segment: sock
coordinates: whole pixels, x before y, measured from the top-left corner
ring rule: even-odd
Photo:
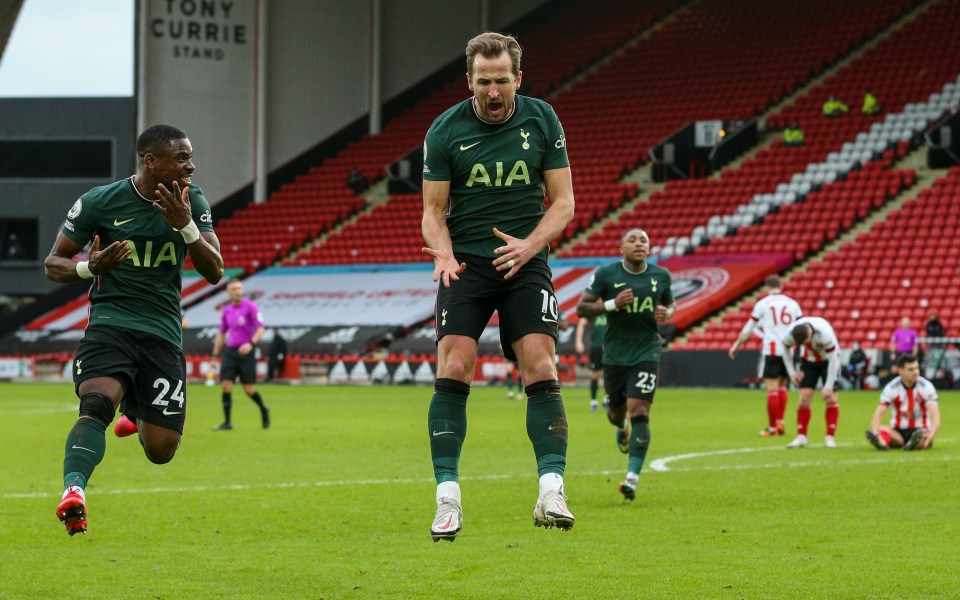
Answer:
[[[591,401],[596,401],[598,392],[599,384],[598,380],[591,379],[590,384],[590,397]]]
[[[827,405],[825,410],[826,428],[826,435],[835,436],[836,432],[839,414],[839,405]]]
[[[223,411],[225,416],[224,421],[226,423],[231,423],[231,417],[232,397],[231,393],[222,393],[222,403]]]
[[[461,497],[461,491],[458,482],[454,481],[446,481],[438,484],[436,492],[436,502],[439,505],[442,498],[449,498],[455,500],[458,504],[462,504]]]
[[[879,437],[889,446],[891,441],[891,437],[890,430],[884,427],[880,429]]]
[[[775,428],[778,419],[780,407],[780,395],[779,390],[767,391],[767,408],[769,427],[771,428]]]
[[[800,405],[797,409],[797,431],[799,435],[806,435],[808,426],[811,416],[811,410],[809,406]]]
[[[506,383],[508,391],[512,392],[515,384],[514,380],[514,376],[512,374],[508,374],[506,379]]]
[[[778,423],[783,423],[785,418],[785,414],[788,403],[788,390],[785,388],[781,388],[778,390],[779,394],[779,404]]]
[[[628,463],[628,472],[638,474],[640,473],[646,457],[650,441],[649,415],[641,415],[630,419],[632,429],[629,442]]]
[[[259,392],[254,392],[254,395],[249,396],[258,406],[262,412],[265,407]]]
[[[634,485],[638,484],[639,474],[628,470],[626,477],[626,481]]]
[[[549,473],[542,475],[539,479],[539,495],[541,498],[546,491],[558,491],[562,490],[563,484],[563,478],[561,475],[554,473]]]
[[[105,452],[106,442],[105,430],[107,426],[92,418],[83,416],[78,419],[66,438],[63,467],[64,479],[64,488],[73,485],[81,488],[85,487],[96,466],[100,463]]]
[[[458,481],[458,467],[460,454],[467,430],[466,402],[471,388],[468,384],[448,378],[438,378],[435,383],[435,390],[428,411],[428,429],[434,473],[438,484]]]
[[[538,472],[541,477],[550,473],[562,476],[565,470],[568,435],[567,423],[558,380],[547,380],[534,383],[526,387],[525,391],[528,398],[526,422],[528,436],[533,445],[537,463]]]

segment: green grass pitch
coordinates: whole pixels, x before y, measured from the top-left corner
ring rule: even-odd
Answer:
[[[0,384],[0,598],[668,598],[960,598],[960,518],[957,514],[960,443],[956,392],[941,394],[944,425],[932,452],[877,452],[863,436],[878,397],[876,392],[842,393],[837,450],[823,448],[823,402],[815,400],[809,449],[785,450],[787,438],[763,439],[756,435],[765,423],[765,396],[761,390],[660,389],[652,415],[652,444],[635,502],[625,502],[616,491],[627,461],[615,448],[613,430],[601,413],[589,413],[586,389],[564,389],[571,435],[566,490],[577,523],[571,532],[534,528],[531,516],[537,493],[535,462],[525,430],[523,402],[507,399],[503,388],[475,387],[468,405],[469,429],[461,465],[465,523],[456,543],[432,542],[428,532],[435,506],[425,413],[432,390],[424,387],[259,386],[272,411],[273,427],[261,431],[257,408],[235,389],[233,432],[212,432],[221,419],[218,387],[190,386],[187,429],[176,459],[163,467],[148,463],[135,439],[108,437],[107,454],[88,486],[89,534],[69,538],[53,513],[60,496],[63,444],[78,406],[70,384]],[[787,433],[794,431],[796,392],[791,392]]]

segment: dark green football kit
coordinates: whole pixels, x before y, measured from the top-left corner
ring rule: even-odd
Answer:
[[[517,95],[513,113],[504,121],[496,124],[485,122],[476,114],[472,97],[453,106],[437,118],[427,132],[424,147],[423,179],[434,181],[450,181],[450,195],[446,219],[456,259],[467,264],[467,270],[447,288],[440,284],[437,301],[437,340],[449,334],[465,335],[477,340],[495,310],[499,313],[502,346],[508,358],[515,359],[511,343],[529,333],[544,333],[556,338],[559,314],[545,249],[518,270],[515,276],[508,280],[490,264],[496,257],[494,249],[505,244],[492,233],[494,227],[511,236],[526,239],[545,215],[543,171],[569,167],[563,129],[553,109],[541,100]]]
[[[73,371],[75,386],[89,378],[107,376],[119,378],[125,385],[125,397],[120,411],[129,416],[182,432],[185,415],[186,384],[185,361],[182,350],[181,307],[182,268],[187,252],[185,240],[152,206],[153,199],[144,198],[135,187],[132,177],[90,190],[80,197],[69,211],[61,232],[79,244],[86,244],[98,234],[101,250],[116,241],[126,241],[131,250],[129,258],[110,272],[94,277],[89,294],[90,308],[87,330],[78,348]],[[199,187],[190,186],[191,216],[201,232],[213,232],[210,208]]]
[[[645,270],[637,274],[627,270],[621,261],[598,268],[585,292],[604,300],[612,300],[627,287],[633,290],[634,302],[607,313],[607,323],[603,344],[604,386],[612,406],[621,406],[631,397],[653,400],[658,376],[661,353],[661,343],[654,312],[656,305],[668,306],[674,302],[671,289],[672,279],[668,270],[645,262]]]
[[[564,132],[553,109],[542,100],[516,95],[512,112],[501,123],[487,123],[476,114],[473,97],[451,107],[435,120],[425,136],[423,175],[424,180],[451,183],[445,218],[456,260],[468,266],[449,287],[439,284],[436,311],[437,341],[448,335],[462,335],[478,340],[495,310],[499,314],[501,346],[507,359],[517,360],[511,343],[530,333],[543,333],[556,339],[560,314],[547,261],[547,248],[521,266],[509,280],[492,265],[495,249],[506,244],[492,233],[494,227],[515,238],[528,238],[546,213],[543,171],[569,168]],[[428,412],[432,459],[437,484],[458,480],[460,452],[467,428],[466,405],[470,384],[447,378],[438,378]],[[527,406],[527,431],[534,448],[539,476],[562,476],[566,465],[567,424],[558,380],[526,382]]]

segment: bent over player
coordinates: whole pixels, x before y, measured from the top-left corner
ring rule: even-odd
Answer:
[[[832,327],[825,318],[809,316],[798,319],[784,341],[781,356],[793,382],[799,386],[799,403],[797,411],[797,437],[788,444],[787,448],[799,448],[808,446],[807,430],[811,416],[811,404],[817,384],[822,381],[821,395],[825,403],[825,418],[826,424],[825,447],[836,448],[835,436],[839,414],[839,405],[835,387],[840,371],[839,343]],[[795,345],[801,346],[801,370],[797,372],[793,362],[792,352]]]
[[[180,443],[186,412],[186,372],[182,343],[180,302],[183,263],[188,252],[198,272],[210,283],[218,283],[224,272],[209,206],[200,189],[191,183],[195,168],[191,142],[181,130],[167,125],[155,125],[142,132],[137,141],[138,169],[131,177],[88,191],[73,204],[44,266],[48,279],[64,284],[91,278],[89,322],[76,354],[72,376],[80,402],[79,417],[66,438],[63,468],[65,491],[55,513],[71,535],[87,532],[86,486],[106,450],[105,432],[119,407],[130,429],[116,428],[118,435],[138,433],[146,457],[157,465],[171,461]],[[73,258],[92,239],[88,260],[74,262]]]
[[[428,415],[428,432],[435,476],[437,509],[430,533],[434,540],[453,540],[461,529],[462,517],[458,464],[467,428],[466,406],[477,358],[477,341],[495,310],[499,313],[501,342],[506,359],[517,361],[527,397],[526,427],[533,446],[539,478],[539,495],[532,515],[535,526],[571,528],[575,519],[566,506],[563,483],[567,446],[567,424],[555,362],[557,332],[560,316],[547,261],[548,245],[572,220],[574,205],[571,174],[563,129],[553,109],[543,101],[516,94],[521,82],[521,47],[513,37],[486,32],[470,40],[466,46],[467,84],[473,95],[442,113],[429,128],[424,144],[422,233],[426,246],[423,251],[434,259],[433,281],[440,281],[436,309],[438,352],[437,377]],[[544,192],[550,199],[549,210],[544,206]]]

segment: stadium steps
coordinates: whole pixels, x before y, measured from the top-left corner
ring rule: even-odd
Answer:
[[[351,226],[362,217],[371,214],[375,207],[385,203],[390,199],[387,191],[388,179],[383,178],[370,185],[361,195],[365,200],[364,209],[353,214],[343,221],[312,239],[308,240],[301,246],[293,249],[286,255],[280,257],[272,263],[272,266],[281,266],[284,260],[293,258],[323,243],[332,235],[338,234],[347,226]]]
[[[901,208],[909,202],[916,200],[920,192],[925,189],[931,188],[934,182],[948,173],[948,169],[928,169],[923,171],[918,171],[915,184],[890,201],[872,213],[865,219],[827,244],[818,252],[814,254],[807,260],[789,271],[790,274],[807,270],[811,263],[822,261],[825,255],[839,251],[842,246],[854,241],[862,234],[871,230],[876,223],[886,220],[890,213]],[[927,151],[925,147],[920,147],[915,152]]]
[[[602,58],[594,62],[586,69],[574,77],[568,79],[544,97],[549,100],[565,92],[589,75],[601,69],[632,47],[643,40],[647,39],[690,10],[693,5],[697,4],[697,0],[690,0],[679,5],[633,37],[627,40],[618,47],[609,52]]]
[[[709,179],[719,179],[723,174],[733,171],[745,162],[753,158],[762,150],[770,147],[779,136],[779,130],[770,130],[765,127],[767,119],[770,115],[779,114],[783,107],[788,106],[837,73],[851,64],[898,31],[940,0],[928,0],[917,5],[836,62],[825,69],[812,79],[763,113],[759,118],[762,125],[760,142],[741,155],[732,163],[723,169],[710,175]],[[649,170],[649,165],[643,164],[624,180],[633,179],[643,181],[644,177],[641,173]],[[851,101],[851,110],[859,110],[859,97],[856,103]],[[575,239],[585,240],[590,236],[582,234]],[[621,209],[620,213],[627,212]]]
[[[640,185],[645,186],[640,188],[638,194],[633,198],[623,202],[604,217],[596,221],[588,227],[581,230],[574,236],[566,240],[550,252],[554,254],[566,250],[589,238],[593,234],[602,230],[618,221],[621,215],[634,209],[638,205],[648,201],[652,193],[666,188],[666,183],[654,183],[647,178],[646,182]],[[610,248],[610,256],[615,256],[619,251],[615,248]],[[637,180],[625,178],[620,183],[638,182]]]
[[[784,98],[777,104],[773,106],[760,117],[763,127],[766,131],[766,120],[769,115],[778,114],[786,107],[791,105],[828,79],[847,67],[894,34],[941,0],[928,0],[917,5],[911,10],[849,54],[808,81],[789,96]],[[854,103],[847,98],[851,111],[860,111],[862,96]],[[884,98],[878,98],[882,105]]]
[[[917,199],[922,190],[931,188],[935,181],[947,175],[948,169],[931,169],[921,167],[927,151],[926,145],[921,145],[892,165],[892,169],[915,168],[917,175],[914,185],[906,189],[845,232],[838,236],[836,240],[828,243],[819,251],[781,274],[786,294],[790,294],[790,282],[793,276],[807,271],[811,264],[822,262],[826,255],[840,251],[843,246],[853,242],[862,234],[869,231],[876,223],[885,221],[891,212],[902,209],[904,205]],[[670,341],[670,345],[683,345],[694,335],[702,334],[709,328],[722,322],[728,317],[739,314],[744,303],[754,304],[762,295],[762,287],[743,296],[720,311],[709,316]]]

